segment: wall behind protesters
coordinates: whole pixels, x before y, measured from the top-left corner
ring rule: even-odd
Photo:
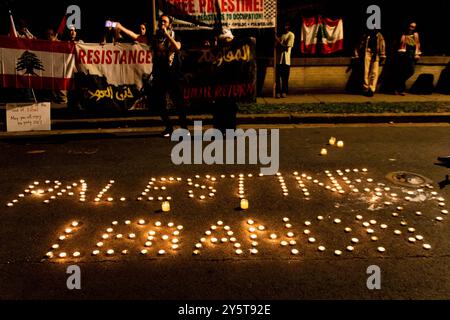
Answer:
[[[348,69],[350,64],[350,58],[294,58],[292,62],[290,79],[289,84],[289,94],[318,93],[345,93],[347,84],[351,73]],[[409,89],[421,74],[428,73],[433,74],[435,88],[443,70],[450,62],[450,57],[435,57],[423,57],[417,65],[415,74],[407,81],[407,88]],[[273,67],[269,66],[266,70],[261,96],[268,97],[272,97]],[[272,65],[271,60],[268,64]]]
[[[450,11],[450,0],[429,0],[420,2],[411,0],[347,0],[343,1],[329,0],[280,0],[279,21],[288,18],[291,22],[292,30],[297,37],[293,51],[293,57],[301,57],[300,44],[301,16],[310,17],[320,14],[332,18],[343,17],[344,25],[344,51],[334,56],[350,56],[354,46],[364,31],[367,17],[366,10],[369,5],[377,4],[382,9],[382,31],[389,45],[398,40],[399,36],[410,18],[416,20],[418,24],[418,30],[421,34],[423,50],[426,55],[450,55],[450,42],[445,40],[448,36],[448,18]]]

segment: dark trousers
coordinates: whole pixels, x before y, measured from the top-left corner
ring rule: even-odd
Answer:
[[[288,85],[290,73],[290,66],[288,65],[283,64],[279,64],[277,65],[276,76],[276,93],[278,94],[283,93],[287,94],[289,86]]]
[[[179,123],[182,128],[187,128],[187,123],[186,110],[183,95],[183,90],[180,77],[176,74],[171,72],[161,75],[155,75],[152,92],[155,100],[155,104],[163,122],[167,129],[172,129],[173,125],[169,117],[169,113],[167,107],[167,94],[171,98],[178,113],[180,123]]]
[[[397,55],[395,69],[396,69],[395,76],[394,87],[395,91],[402,92],[406,91],[406,83],[408,79],[414,75],[415,71],[415,60],[412,56],[405,54]]]

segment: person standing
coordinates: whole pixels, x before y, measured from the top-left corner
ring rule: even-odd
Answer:
[[[284,26],[284,32],[281,37],[275,35],[275,39],[277,48],[276,63],[277,63],[276,70],[276,97],[279,98],[281,97],[284,98],[287,96],[289,86],[288,85],[290,74],[291,56],[291,52],[294,45],[295,37],[294,33],[290,31],[290,23],[286,22]]]
[[[181,43],[179,39],[175,34],[173,27],[173,21],[168,15],[162,15],[159,20],[158,30],[153,40],[153,89],[152,91],[155,97],[155,102],[160,114],[162,120],[165,126],[165,130],[161,133],[165,137],[169,137],[173,131],[173,126],[168,114],[166,95],[168,94],[179,114],[180,124],[181,128],[187,129],[187,122],[184,99],[182,90],[181,57],[180,58]]]
[[[374,29],[364,34],[355,50],[354,55],[354,59],[361,59],[362,66],[364,67],[363,78],[363,86],[364,96],[373,97],[377,87],[379,75],[379,66],[386,60],[386,54],[385,41],[383,36],[379,30]]]
[[[421,54],[420,41],[418,32],[416,31],[417,25],[415,22],[411,22],[408,26],[407,31],[403,33],[400,39],[400,45],[397,53],[396,60],[396,68],[394,86],[394,93],[398,95],[405,95],[406,88],[406,84],[407,80],[413,76],[415,72],[415,66],[416,62],[420,59]]]
[[[146,23],[141,23],[139,26],[139,34],[135,33],[129,29],[128,29],[118,22],[116,27],[119,32],[123,32],[135,41],[135,42],[140,43],[149,44],[149,39],[148,34],[147,32],[148,28]]]
[[[69,32],[68,41],[69,41],[73,43],[84,43],[84,41],[80,39],[79,32],[74,25],[70,25],[69,28]]]

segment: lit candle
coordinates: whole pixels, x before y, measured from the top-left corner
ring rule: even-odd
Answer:
[[[336,145],[338,146],[336,147],[343,148],[344,146],[344,142],[342,141],[338,141]]]
[[[330,145],[335,145],[336,141],[336,138],[334,137],[330,137],[329,142]]]
[[[249,203],[247,199],[241,199],[240,204],[241,209],[243,210],[247,210],[249,207]]]
[[[320,152],[320,155],[324,156],[327,155],[328,151],[327,153],[327,149],[323,148],[322,148]]]

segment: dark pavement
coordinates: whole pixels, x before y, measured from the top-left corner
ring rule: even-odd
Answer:
[[[440,189],[439,184],[450,172],[448,168],[435,164],[437,155],[450,154],[450,125],[378,125],[283,127],[280,132],[280,172],[285,180],[290,195],[284,197],[277,177],[258,177],[260,165],[173,165],[169,155],[174,144],[151,133],[1,139],[0,144],[0,199],[2,219],[0,229],[0,298],[7,299],[270,299],[450,299],[450,225],[446,200],[450,195],[450,186]],[[432,180],[433,189],[400,187],[384,178],[392,171],[406,171],[420,174]],[[29,185],[39,182],[32,190],[54,188],[54,180],[60,181],[65,192],[53,201],[50,197],[56,193],[19,197]],[[67,267],[73,263],[81,267],[81,290],[66,289]],[[366,270],[371,264],[381,267],[381,290],[368,290]],[[238,175],[245,174],[245,191],[251,208],[244,212],[238,210]],[[267,228],[257,232],[258,254],[252,254],[248,218]],[[179,236],[179,249],[173,250],[160,237],[172,234],[178,224],[183,226]],[[81,252],[80,257],[43,259],[53,244],[60,244],[53,254]],[[146,201],[147,197],[172,196],[170,213],[160,213],[160,200]],[[325,189],[331,183],[324,170],[329,170],[346,193],[342,194]],[[205,233],[212,225],[218,226],[215,235],[218,239],[228,237],[227,243],[213,245]],[[167,190],[150,190],[141,202],[136,200],[153,176],[155,187],[167,186]],[[201,185],[213,186],[217,191],[211,200],[206,191],[187,185],[188,178]],[[237,242],[242,245],[243,255],[237,256],[224,227],[229,226]],[[157,232],[147,255],[141,254],[150,229]],[[100,202],[93,201],[97,194],[111,179],[115,181]],[[345,148],[326,146],[331,135],[345,142]],[[79,202],[80,180],[87,182],[86,202]],[[80,222],[64,240],[57,239],[73,221]],[[194,246],[203,236],[208,238],[197,256],[193,255]],[[280,241],[296,241],[295,246],[282,247]],[[101,240],[109,227],[114,228],[108,239]],[[289,217],[292,227],[289,231],[285,226],[284,217]],[[205,181],[205,174],[217,178],[217,182]],[[321,148],[328,148],[328,156],[319,156]],[[188,198],[189,189],[194,190],[195,199]],[[299,186],[296,177],[300,177],[306,186]],[[157,256],[160,249],[166,249],[165,256]],[[6,205],[14,199],[20,200],[11,207]],[[176,180],[160,183],[160,177]],[[115,251],[111,256],[104,254],[109,248]],[[207,200],[198,199],[199,194],[206,194]],[[279,237],[275,240],[269,239],[272,232]],[[96,257],[90,254],[97,249],[101,251]],[[129,233],[135,233],[136,239],[128,239]],[[291,253],[293,248],[299,249],[298,256]],[[160,228],[153,225],[158,221],[164,223]],[[358,238],[358,244],[352,244],[351,238]],[[292,239],[285,235],[290,231],[294,233]],[[341,250],[343,255],[337,256],[334,250]],[[319,245],[325,247],[324,253],[318,250]],[[401,230],[401,235],[395,235],[393,230]],[[137,223],[140,219],[146,220],[142,226]],[[124,239],[114,238],[120,232]],[[120,254],[122,250],[129,250],[127,255]],[[354,252],[346,250],[351,244]],[[95,246],[102,240],[103,247]],[[367,221],[371,227],[362,226]],[[342,170],[342,177],[335,170]],[[304,195],[304,187],[310,195]]]

